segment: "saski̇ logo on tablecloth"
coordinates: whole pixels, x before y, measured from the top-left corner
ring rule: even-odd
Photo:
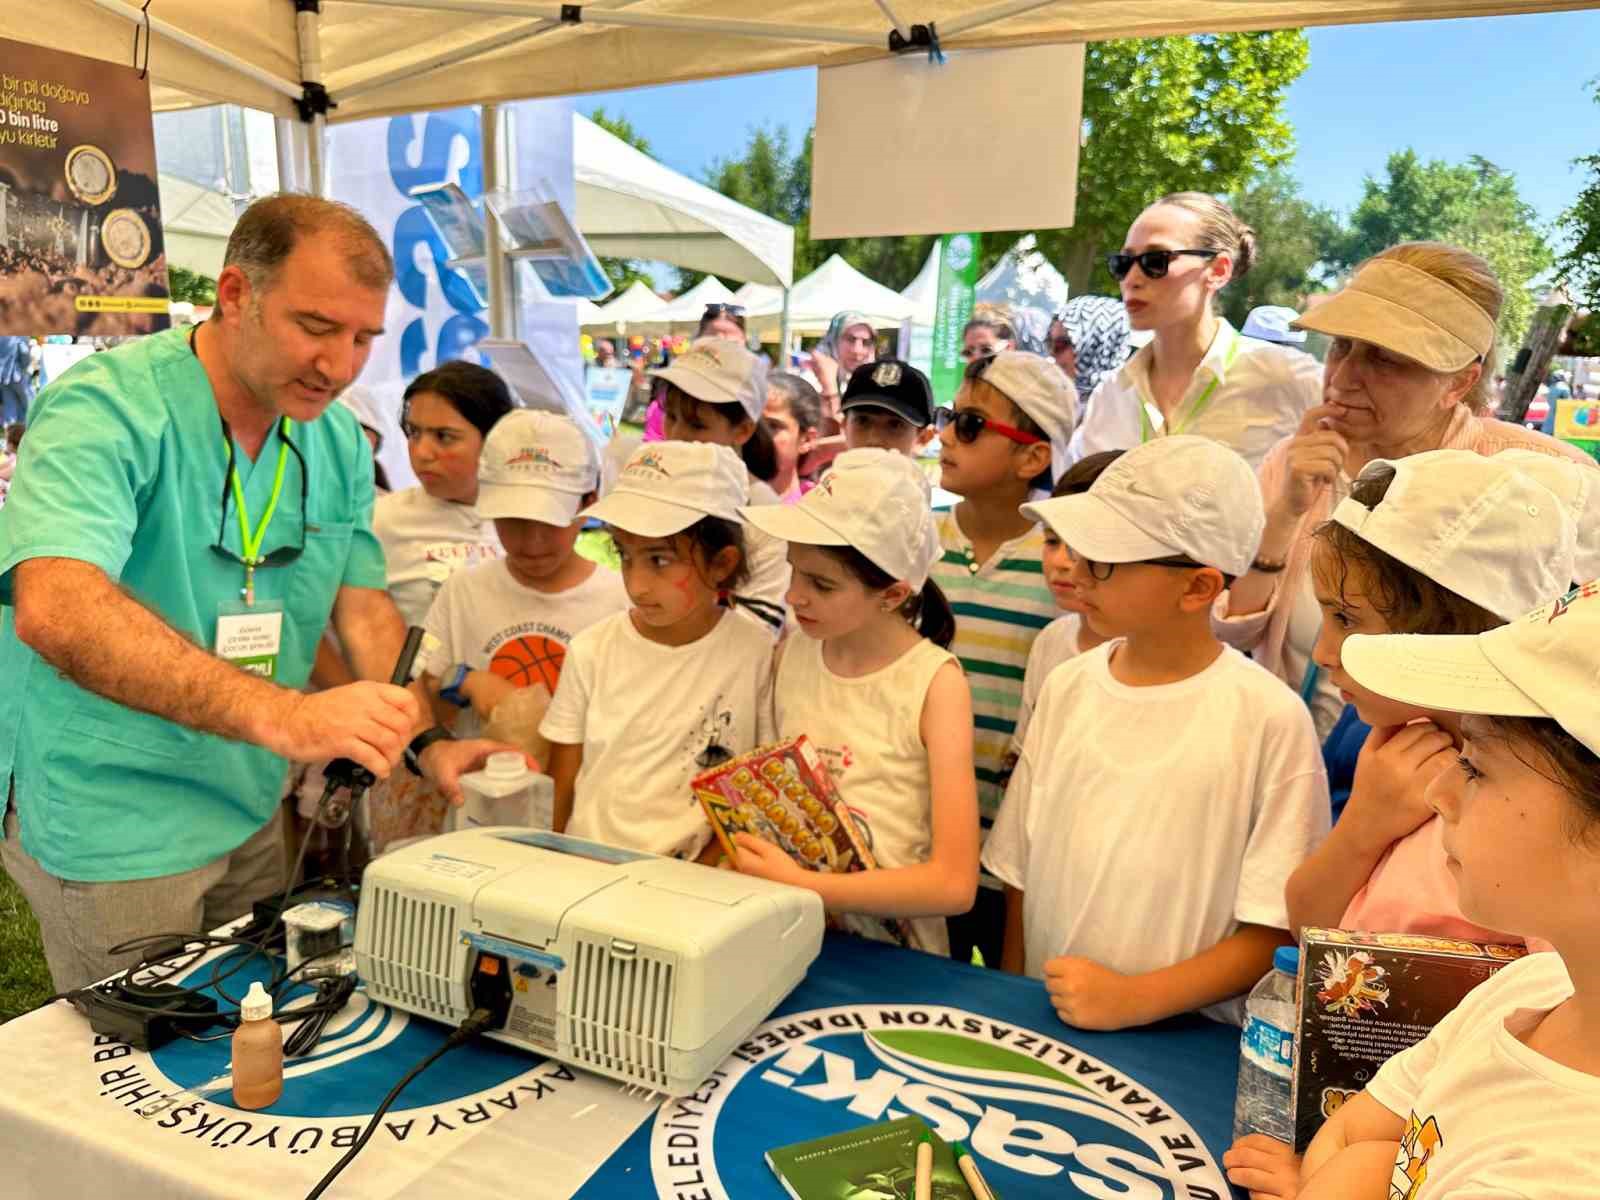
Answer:
[[[1220,1200],[1231,1193],[1199,1134],[1168,1104],[1125,1074],[1059,1039],[961,1010],[939,1006],[843,1006],[807,1011],[768,1021],[696,1095],[664,1103],[652,1132],[652,1167],[659,1198],[691,1193],[718,1200],[728,1196],[717,1165],[759,1161],[767,1149],[835,1134],[878,1121],[920,1116],[941,1139],[965,1141],[999,1194],[1027,1181],[1034,1192],[1044,1183],[1052,1194],[1144,1200]]]

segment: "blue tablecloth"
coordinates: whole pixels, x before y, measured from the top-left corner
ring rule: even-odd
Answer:
[[[1005,1200],[1083,1197],[1221,1198],[1229,1193],[1217,1163],[1230,1133],[1238,1032],[1194,1017],[1115,1035],[1070,1030],[1055,1017],[1040,983],[832,934],[804,983],[695,1095],[652,1107],[616,1084],[489,1041],[467,1046],[442,1058],[411,1085],[332,1192],[342,1200],[503,1200],[504,1196],[703,1200],[776,1200],[784,1194],[763,1161],[766,1150],[902,1115],[920,1115],[944,1138],[965,1140]],[[290,1063],[282,1099],[258,1113],[236,1109],[227,1085],[144,1121],[131,1110],[176,1088],[195,1088],[228,1069],[228,1040],[171,1042],[149,1055],[109,1037],[96,1037],[69,1005],[54,1004],[0,1028],[0,1194],[11,1200],[96,1196],[110,1178],[127,1194],[175,1200],[274,1200],[303,1195],[352,1142],[392,1082],[444,1040],[447,1027],[373,1004],[358,993],[311,1056]],[[258,958],[227,984],[235,996],[267,968]]]
[[[666,1103],[657,1118],[641,1127],[579,1192],[580,1200],[642,1194],[644,1179],[654,1179],[655,1194],[675,1200],[777,1200],[785,1194],[763,1160],[765,1150],[893,1117],[920,1114],[944,1136],[968,1141],[990,1183],[1007,1200],[1029,1197],[1164,1196],[1196,1199],[1229,1195],[1218,1165],[1231,1133],[1239,1031],[1194,1016],[1122,1033],[1091,1033],[1068,1028],[1054,1014],[1041,983],[839,935],[831,935],[808,977],[753,1039],[695,1097]]]

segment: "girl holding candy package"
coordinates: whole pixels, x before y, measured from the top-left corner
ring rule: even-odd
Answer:
[[[786,543],[793,576],[787,599],[799,630],[779,647],[774,686],[775,729],[781,739],[807,735],[829,767],[843,800],[856,817],[881,869],[840,875],[806,871],[779,848],[746,833],[735,836],[740,871],[817,891],[831,911],[910,918],[920,946],[931,952],[949,954],[944,917],[968,911],[975,895],[979,845],[970,693],[959,663],[948,650],[955,619],[928,571],[942,553],[925,478],[912,459],[880,448],[845,451],[822,481],[796,505],[745,507],[743,520]]]

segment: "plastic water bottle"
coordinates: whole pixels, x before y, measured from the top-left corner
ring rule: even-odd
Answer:
[[[463,775],[460,781],[464,796],[464,805],[451,811],[450,829],[454,830],[485,826],[512,825],[549,830],[553,819],[553,779],[529,769],[523,755],[515,752],[499,752],[489,756],[483,769]]]
[[[1273,956],[1273,970],[1259,981],[1247,998],[1245,1023],[1242,1035],[1233,1133],[1235,1139],[1256,1132],[1293,1144],[1292,1078],[1297,1006],[1298,947],[1278,947]]]

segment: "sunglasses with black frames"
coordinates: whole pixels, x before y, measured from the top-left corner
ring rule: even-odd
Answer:
[[[1151,280],[1163,278],[1168,274],[1172,262],[1179,256],[1197,256],[1208,260],[1217,257],[1220,251],[1207,249],[1180,249],[1176,250],[1150,250],[1137,254],[1114,252],[1107,255],[1106,264],[1111,275],[1120,282],[1127,276],[1135,265]]]

